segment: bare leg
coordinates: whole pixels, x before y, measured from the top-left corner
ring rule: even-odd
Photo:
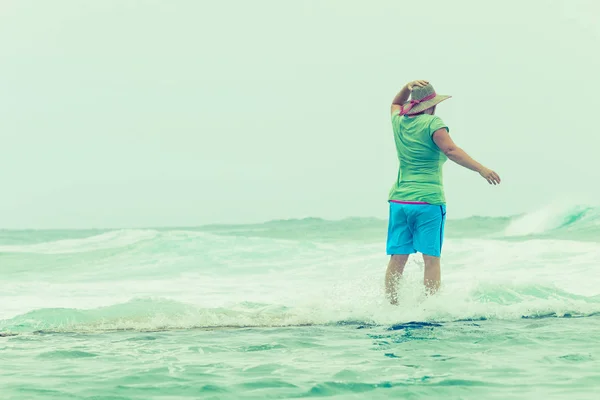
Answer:
[[[392,255],[389,262],[385,277],[386,291],[387,297],[391,304],[396,305],[398,301],[397,300],[397,284],[403,273],[405,265],[408,259],[409,255]]]
[[[423,255],[424,265],[424,282],[426,289],[429,294],[435,294],[438,290],[440,286],[441,279],[440,262],[440,257],[438,257]]]

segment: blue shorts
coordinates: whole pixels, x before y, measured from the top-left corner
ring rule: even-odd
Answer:
[[[446,207],[442,205],[418,204],[409,204],[390,202],[390,210],[387,243],[387,254],[391,255],[410,254],[419,252],[425,255],[440,257],[442,248],[446,215]]]

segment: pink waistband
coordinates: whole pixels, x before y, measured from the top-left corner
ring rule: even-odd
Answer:
[[[398,203],[403,204],[428,204],[430,203],[419,201],[404,201],[394,200],[390,200],[390,202]]]

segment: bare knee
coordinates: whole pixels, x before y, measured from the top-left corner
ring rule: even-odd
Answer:
[[[425,267],[425,268],[438,267],[440,266],[440,257],[433,256],[423,255],[423,259]]]
[[[406,263],[409,257],[409,255],[407,254],[401,254],[397,255],[392,255],[391,257],[391,261],[395,263],[402,264]]]
[[[405,266],[408,259],[408,255],[392,255],[388,264],[388,270],[387,268],[388,273],[397,274],[402,274],[403,271]]]

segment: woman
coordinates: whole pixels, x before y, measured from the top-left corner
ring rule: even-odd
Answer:
[[[387,254],[391,255],[386,274],[386,293],[391,304],[397,304],[397,284],[402,274],[409,255],[416,252],[422,253],[424,262],[424,283],[428,293],[433,294],[440,288],[440,261],[446,216],[446,209],[442,178],[442,168],[445,161],[449,159],[464,167],[477,172],[492,185],[500,184],[500,178],[497,173],[481,165],[455,144],[449,135],[449,129],[439,117],[435,116],[436,105],[452,96],[437,95],[429,81],[417,80],[406,84],[392,101],[391,114],[394,135],[399,164],[398,176],[389,194],[390,210],[387,243]]]

